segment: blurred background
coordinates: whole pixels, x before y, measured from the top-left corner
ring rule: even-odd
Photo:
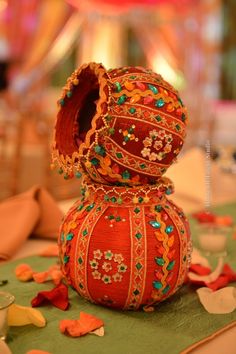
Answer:
[[[25,190],[35,184],[39,184],[47,188],[57,200],[72,198],[78,195],[78,182],[72,180],[66,181],[55,172],[50,170],[50,149],[57,110],[56,102],[60,95],[61,88],[72,71],[82,63],[91,61],[102,62],[107,69],[125,65],[139,65],[150,68],[159,73],[179,90],[184,102],[188,107],[190,118],[189,128],[185,151],[193,147],[205,149],[206,141],[210,143],[211,158],[218,164],[222,172],[235,177],[236,167],[236,0],[230,0],[56,0],[0,0],[0,200]]]

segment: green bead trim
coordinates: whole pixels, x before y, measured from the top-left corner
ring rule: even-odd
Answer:
[[[159,257],[155,257],[155,261],[159,266],[163,266],[165,263],[164,259]]]
[[[171,261],[167,267],[167,270],[172,270],[174,267],[175,263],[174,259],[173,261]]]
[[[68,235],[67,233],[66,239],[67,241],[71,241],[73,239],[74,235],[73,233],[69,233]]]

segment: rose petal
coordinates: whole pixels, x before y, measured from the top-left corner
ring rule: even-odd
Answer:
[[[223,270],[222,274],[227,275],[229,279],[230,282],[236,281],[236,272],[229,266],[231,265],[225,264],[223,268]]]
[[[105,332],[104,327],[103,326],[91,332],[88,333],[90,334],[94,334],[100,337],[104,336]]]
[[[50,276],[52,280],[55,285],[59,285],[61,282],[63,278],[63,276],[62,271],[58,270],[55,270],[50,272]]]
[[[223,259],[221,256],[218,261],[218,264],[216,268],[213,272],[208,275],[199,275],[192,272],[189,272],[188,274],[188,278],[192,281],[199,281],[207,283],[213,282],[218,278],[221,273],[223,269]]]
[[[49,272],[47,271],[43,271],[45,272],[41,272],[35,273],[33,274],[33,278],[36,283],[44,283],[47,279],[48,281]]]
[[[213,282],[209,283],[205,283],[205,287],[206,286],[212,290],[215,291],[221,288],[223,288],[227,286],[229,282],[229,279],[227,275],[221,275]]]
[[[211,273],[211,269],[207,267],[205,267],[199,264],[191,264],[190,269],[189,267],[189,271],[195,273],[199,275],[209,275]]]
[[[102,320],[92,315],[88,314],[84,312],[82,312],[81,311],[79,320],[61,320],[59,326],[61,333],[67,334],[73,337],[78,337],[84,335],[97,329],[103,326],[104,326],[104,324]]]
[[[30,324],[32,324],[38,327],[43,327],[46,325],[46,321],[42,314],[39,310],[35,309],[33,309],[30,307],[21,306],[16,304],[13,304],[9,307],[8,312],[8,325],[11,326],[22,326]]]
[[[200,301],[204,307],[209,313],[216,314],[221,314],[230,313],[235,310],[236,306],[236,288],[232,287],[227,287],[214,292],[213,291],[209,289],[204,287],[197,290],[197,293],[199,297]]]
[[[227,215],[223,216],[217,216],[215,221],[217,225],[222,226],[232,226],[233,222],[233,220],[231,216]]]
[[[37,294],[37,295],[31,302],[32,307],[35,307],[40,306],[46,303],[50,303],[54,306],[62,310],[66,310],[67,309],[69,305],[68,298],[68,289],[66,285],[62,283],[49,291],[42,291]]]
[[[33,349],[29,351],[25,354],[52,354],[52,353],[45,351],[34,349]]]
[[[210,212],[206,211],[200,211],[202,212],[195,213],[191,216],[193,216],[193,218],[198,219],[196,220],[200,223],[214,223],[216,218],[216,215]]]
[[[18,280],[25,282],[31,280],[33,276],[33,271],[31,267],[27,264],[19,264],[15,269],[15,274]]]

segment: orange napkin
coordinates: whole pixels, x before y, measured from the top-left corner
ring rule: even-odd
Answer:
[[[47,191],[47,190],[39,186],[34,186],[30,189],[23,193],[10,198],[0,203],[0,260],[6,260],[13,256],[14,254],[30,235],[32,234],[38,237],[57,239],[60,222],[61,222],[63,215],[56,202]]]

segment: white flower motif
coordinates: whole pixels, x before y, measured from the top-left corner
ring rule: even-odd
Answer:
[[[146,148],[146,147],[142,149],[141,152],[142,156],[145,157],[149,156],[150,154],[150,148]]]
[[[152,140],[156,140],[157,135],[158,137],[158,133],[155,129],[151,131],[149,131],[149,135]]]
[[[165,130],[160,130],[157,134],[158,137],[162,140],[165,138],[166,134]]]
[[[172,145],[170,144],[166,144],[164,148],[164,152],[167,153],[169,153],[172,149]]]
[[[106,284],[110,284],[111,282],[111,276],[107,275],[105,275],[102,277],[102,281]]]
[[[122,272],[122,273],[126,272],[127,268],[127,267],[128,266],[123,263],[122,263],[117,266],[118,272]]]
[[[174,150],[174,154],[176,154],[177,155],[180,151],[180,149],[178,148]]]
[[[105,271],[105,272],[109,272],[112,268],[112,266],[110,262],[104,262],[102,266],[102,269],[106,270]]]
[[[149,160],[152,161],[156,161],[157,157],[157,154],[153,152],[152,152],[149,157]]]
[[[97,280],[101,279],[101,273],[96,270],[93,272],[92,273],[94,279],[99,279]]]
[[[96,259],[100,260],[102,257],[103,253],[98,249],[93,251],[94,257]]]
[[[92,269],[98,269],[98,262],[94,259],[90,261],[89,262]]]
[[[166,134],[165,137],[165,141],[169,143],[173,141],[173,137],[172,134]]]
[[[160,162],[164,157],[164,154],[165,153],[161,152],[157,154],[157,158]]]
[[[108,250],[104,252],[105,259],[108,260],[112,260],[113,256],[113,252],[112,254],[111,250]]]
[[[158,149],[162,148],[163,144],[162,141],[158,140],[156,140],[154,144],[154,147],[156,150],[160,150]]]
[[[152,139],[148,137],[146,137],[143,141],[143,145],[146,147],[148,147],[152,145]]]
[[[115,283],[116,282],[121,282],[123,277],[121,274],[117,273],[116,273],[112,276]]]
[[[114,257],[114,261],[120,264],[124,259],[122,255],[123,254],[115,254]]]

